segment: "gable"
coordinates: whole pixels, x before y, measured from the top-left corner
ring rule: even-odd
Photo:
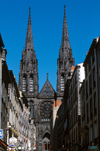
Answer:
[[[55,98],[55,92],[52,86],[48,80],[45,82],[45,83],[38,96],[38,98]]]

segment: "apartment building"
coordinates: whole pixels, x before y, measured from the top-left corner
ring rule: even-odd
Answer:
[[[60,106],[62,102],[60,100],[56,100],[55,102],[54,100],[53,108],[50,115],[50,132],[51,136],[50,134],[50,140],[51,150],[55,151],[58,150],[58,123],[57,123],[59,116],[58,118],[57,111],[58,111]]]
[[[77,65],[76,66],[73,73],[70,83],[69,88],[69,132],[71,145],[70,143],[70,149],[79,149],[81,141],[81,139],[79,138],[81,138],[80,134],[79,129],[81,125],[81,104],[79,90],[82,82],[85,77],[85,74],[83,65],[82,63]]]
[[[29,120],[29,110],[27,100],[22,92],[19,91],[15,76],[13,74],[12,70],[8,70],[8,67],[6,61],[6,57],[7,51],[4,47],[4,44],[0,33],[0,129],[2,129],[2,131],[1,133],[3,134],[1,139],[0,140],[0,151],[3,151],[7,149],[22,149],[27,150],[28,148],[28,140]]]
[[[84,82],[83,82],[80,90],[81,100],[82,115],[81,122],[82,123],[81,130],[82,142],[81,140],[82,146],[82,150],[84,150],[87,148],[91,148],[91,146],[96,146],[96,148],[99,148],[100,146],[100,37],[96,37],[98,38],[94,39],[90,47],[90,48],[87,53],[86,56],[84,63],[85,71],[85,78]]]
[[[29,110],[28,103],[26,98],[22,92],[20,90],[20,98],[19,98],[22,104],[23,110],[24,111],[20,114],[22,114],[22,118],[21,125],[22,125],[21,134],[22,140],[21,149],[26,150],[28,149],[28,138],[29,140],[28,131],[29,131],[28,127],[29,121],[28,122],[29,118],[29,113],[30,115]]]
[[[70,138],[69,135],[69,87],[72,76],[75,68],[75,66],[72,66],[71,68],[70,75],[67,80],[65,86],[63,99],[62,102],[63,100],[64,112],[64,126],[63,124],[64,128],[64,141],[62,142],[64,142],[63,146],[64,144],[64,149],[67,150],[69,149]]]

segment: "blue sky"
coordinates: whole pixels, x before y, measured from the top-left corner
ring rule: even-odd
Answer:
[[[33,37],[34,47],[38,61],[39,91],[40,91],[44,84],[46,80],[47,73],[49,73],[49,80],[55,90],[56,90],[57,78],[57,60],[61,43],[64,12],[64,3],[66,6],[66,13],[68,29],[69,34],[69,38],[74,58],[75,58],[75,65],[84,61],[87,52],[91,44],[93,39],[100,36],[100,0],[0,0],[0,32],[2,36],[5,46],[7,50],[7,62],[9,70],[13,70],[15,76],[18,83],[19,75],[19,69],[22,51],[25,46],[26,33],[27,29],[29,10],[29,5],[31,8],[31,13],[32,25]]]

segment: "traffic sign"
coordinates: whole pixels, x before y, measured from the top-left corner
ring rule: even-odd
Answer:
[[[3,131],[4,130],[0,129],[0,139],[3,138]]]

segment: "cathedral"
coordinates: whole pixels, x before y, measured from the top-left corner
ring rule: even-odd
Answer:
[[[25,48],[22,52],[22,57],[20,63],[19,82],[19,88],[25,95],[28,101],[28,104],[30,108],[30,118],[33,119],[36,126],[36,150],[39,151],[45,150],[43,148],[44,144],[48,145],[47,146],[47,150],[50,150],[50,119],[49,119],[53,104],[54,101],[58,100],[62,100],[63,97],[64,87],[67,80],[70,75],[71,68],[74,64],[74,59],[72,54],[72,50],[70,45],[68,32],[66,16],[66,9],[64,5],[64,15],[63,24],[62,39],[60,48],[59,53],[59,57],[57,60],[57,91],[56,93],[48,79],[48,72],[47,75],[47,79],[43,87],[39,93],[38,72],[38,62],[34,48],[33,39],[32,29],[31,20],[31,11],[29,7],[29,14],[27,32],[26,37]]]

